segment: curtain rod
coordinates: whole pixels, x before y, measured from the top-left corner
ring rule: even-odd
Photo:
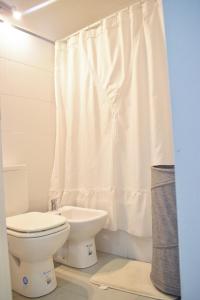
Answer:
[[[49,43],[54,44],[55,44],[55,42],[49,39],[35,33],[23,28],[16,25],[12,25],[11,23],[11,27],[12,27],[23,32],[31,35],[38,38],[43,40]],[[4,23],[4,20],[0,19],[0,22],[3,23]]]
[[[97,21],[82,28],[73,33],[72,33],[65,37],[56,41],[60,42],[64,42],[66,41],[73,36],[79,35],[80,31],[88,30],[94,28],[100,24],[104,19],[111,18],[113,16],[114,16],[119,13],[119,12],[128,10],[132,6],[140,4],[142,6],[146,2],[150,0],[133,0],[133,2],[125,7],[121,8],[107,16],[103,17]],[[161,1],[159,0],[151,0],[154,1]]]

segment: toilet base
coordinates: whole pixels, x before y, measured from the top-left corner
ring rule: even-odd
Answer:
[[[57,285],[54,268],[53,259],[49,257],[47,260],[38,262],[31,262],[19,261],[19,259],[14,257],[10,254],[10,263],[11,273],[12,285],[12,289],[18,293],[24,296],[32,298],[40,297],[47,294],[51,292],[55,289]]]
[[[97,261],[96,249],[95,242],[94,238],[92,238],[82,241],[70,240],[70,239],[66,241],[64,245],[59,249],[54,257],[55,261],[72,267],[79,268],[86,268],[91,266],[95,264]]]

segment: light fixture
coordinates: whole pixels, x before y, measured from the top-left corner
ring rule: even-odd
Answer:
[[[52,4],[58,1],[59,0],[48,0],[41,2],[41,3],[34,6],[22,12],[18,11],[16,8],[16,7],[10,5],[4,1],[2,1],[0,0],[0,14],[3,13],[6,17],[12,15],[12,17],[16,20],[21,20],[22,16],[33,13],[34,12]]]
[[[1,15],[7,18],[11,16],[13,16],[14,19],[19,20],[21,19],[22,15],[22,13],[15,8],[17,7],[12,6],[5,2],[0,0],[0,14],[3,14]]]
[[[24,11],[23,14],[24,15],[30,14],[45,7],[50,5],[58,1],[59,0],[47,0],[42,2],[39,4],[37,4],[30,8]]]
[[[12,14],[13,18],[17,20],[21,20],[22,16],[22,13],[20,11],[14,10],[13,9]]]

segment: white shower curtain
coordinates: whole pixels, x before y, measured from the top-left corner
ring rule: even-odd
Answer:
[[[50,190],[50,200],[57,198],[60,205],[75,205],[84,207],[103,209],[109,212],[109,218],[106,227],[112,230],[120,229],[137,236],[151,236],[151,197],[150,166],[158,164],[172,164],[172,136],[165,47],[163,29],[161,3],[155,0],[138,1],[131,6],[61,41],[56,42],[56,93],[57,127],[55,157]]]

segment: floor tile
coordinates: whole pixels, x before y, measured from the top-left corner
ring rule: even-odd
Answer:
[[[86,297],[88,297],[87,293],[84,289],[77,285],[73,283],[68,282],[59,278],[57,280],[58,285],[56,289],[51,293],[45,296],[38,298],[33,298],[36,300],[38,299],[43,300],[66,300],[66,296],[68,300],[82,300],[89,299]],[[26,300],[29,299],[14,292],[13,293],[13,300]]]
[[[108,254],[102,253],[98,253],[98,263],[92,267],[83,269],[78,269],[72,268],[55,263],[58,286],[51,294],[39,298],[35,298],[35,300],[98,300],[156,300],[151,298],[140,296],[133,294],[112,289],[107,289],[103,290],[94,285],[89,282],[90,277],[98,271],[101,267],[107,263],[116,256]],[[13,300],[27,300],[28,298],[19,295],[13,292]]]

